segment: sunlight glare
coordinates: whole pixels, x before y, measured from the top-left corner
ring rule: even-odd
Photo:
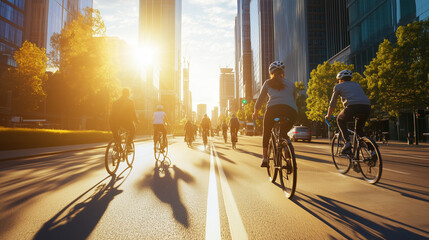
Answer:
[[[144,68],[156,66],[158,54],[156,47],[147,45],[145,46],[139,47],[135,53],[135,60],[137,61],[138,65]]]

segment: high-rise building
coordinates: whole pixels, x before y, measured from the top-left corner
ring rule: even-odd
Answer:
[[[270,63],[274,61],[274,43],[273,20],[273,0],[250,0],[250,18],[251,38],[252,60],[252,86],[253,98],[257,98],[263,83],[270,77],[268,70]]]
[[[240,64],[241,40],[241,36],[240,32],[241,32],[240,22],[237,14],[235,18],[235,26],[234,30],[235,34],[234,33],[235,39],[235,69],[234,90],[234,94],[233,109],[231,109],[235,112],[239,110],[240,102],[240,81],[239,83],[240,75]],[[238,3],[239,5],[239,0]]]
[[[365,65],[368,65],[375,56],[378,49],[379,44],[386,38],[394,42],[395,41],[395,32],[398,27],[409,23],[416,20],[426,20],[429,16],[429,2],[420,0],[388,0],[376,1],[354,0],[348,2],[350,23],[349,21],[351,51],[350,62],[355,65],[355,70],[361,73],[365,70]]]
[[[2,0],[0,3],[0,69],[0,73],[12,66],[15,67],[16,63],[13,57],[15,50],[21,47],[23,40],[24,20],[25,0],[7,1]]]
[[[207,105],[205,104],[198,104],[197,107],[197,119],[196,119],[198,124],[200,123],[205,114],[207,114]]]
[[[237,3],[238,10],[237,13],[237,19],[236,34],[239,36],[236,36],[236,41],[239,41],[239,44],[236,43],[236,61],[238,61],[238,64],[236,63],[238,74],[238,84],[239,98],[253,99],[252,88],[252,53],[250,35],[250,0],[238,0]]]
[[[326,60],[326,37],[325,33],[326,29],[325,18],[325,1],[309,0],[302,1],[288,0],[273,0],[274,30],[274,51],[275,59],[284,62],[286,66],[285,77],[294,81],[301,81],[306,85],[308,84],[309,76],[312,69],[316,68],[318,64]]]
[[[186,65],[184,69],[183,67],[183,100],[184,112],[187,117],[191,117],[192,115],[192,110],[191,93],[189,89],[189,62],[186,62],[185,65]]]
[[[345,63],[349,63],[350,49],[350,34],[348,28],[349,19],[349,15],[347,7],[347,0],[325,0],[326,28],[326,42],[327,58],[331,64],[336,61]],[[313,33],[313,34],[322,36],[322,32]],[[322,61],[318,62],[322,64]]]
[[[52,50],[50,45],[51,39],[54,33],[60,33],[66,24],[71,22],[77,17],[78,13],[83,11],[87,7],[93,7],[93,0],[64,0],[60,1],[56,0],[33,0],[29,1],[26,1],[25,12],[25,40],[35,43],[38,47],[45,48],[48,53]]]
[[[211,118],[211,122],[212,128],[216,128],[217,126],[217,124],[219,116],[219,109],[218,107],[214,107],[213,111],[212,109]]]
[[[142,49],[153,49],[159,64],[148,71],[147,71],[145,80],[148,85],[146,88],[149,96],[153,91],[153,76],[159,74],[159,103],[163,105],[170,121],[173,123],[180,117],[181,87],[181,24],[182,0],[140,0],[139,13],[139,43]],[[153,109],[153,104],[149,102],[146,106]]]
[[[220,68],[220,87],[219,91],[220,95],[219,97],[221,114],[225,114],[227,110],[231,110],[231,106],[228,106],[233,104],[234,100],[234,73],[232,68]]]

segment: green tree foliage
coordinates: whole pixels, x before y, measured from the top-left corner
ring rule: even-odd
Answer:
[[[310,74],[310,78],[307,91],[308,98],[306,100],[307,105],[307,109],[306,114],[309,119],[313,121],[324,121],[324,116],[326,115],[329,104],[332,94],[333,88],[338,82],[336,76],[339,71],[347,69],[353,71],[354,67],[353,65],[348,65],[343,63],[335,62],[333,65],[326,61],[322,64],[319,64],[317,68],[313,70]],[[354,73],[352,81],[355,81],[361,84],[361,85],[365,90],[366,86],[364,79],[359,73]],[[337,105],[336,110],[332,113],[336,116],[342,110],[342,106],[341,101],[337,101]]]
[[[66,114],[75,116],[86,115],[98,115],[102,117],[106,115],[110,101],[118,95],[119,82],[116,77],[115,71],[115,67],[112,63],[112,59],[110,43],[105,36],[105,26],[99,11],[91,8],[86,8],[83,14],[79,15],[74,21],[66,25],[60,34],[54,34],[51,39],[51,45],[53,49],[50,53],[51,59],[51,64],[58,69],[58,70],[50,80],[51,90],[57,98],[52,101],[62,104],[59,108],[64,109]]]
[[[306,90],[305,84],[303,82],[299,81],[295,83],[297,97],[296,95],[296,104],[298,109],[298,113],[297,124],[309,124],[309,121],[306,115],[307,108],[306,101],[307,97],[304,91]]]
[[[20,49],[15,52],[14,57],[17,63],[17,68],[10,68],[5,74],[4,78],[8,89],[12,90],[12,111],[19,114],[38,109],[43,101],[46,97],[46,93],[44,88],[47,77],[46,71],[47,65],[47,57],[43,48],[38,48],[35,44],[25,41]]]
[[[364,73],[366,77],[368,88],[372,102],[376,108],[383,110],[394,116],[398,116],[400,111],[422,108],[429,105],[429,78],[428,74],[429,70],[429,21],[414,22],[405,26],[399,27],[396,32],[397,42],[398,43],[394,44],[386,40],[380,45],[376,56],[366,68]]]

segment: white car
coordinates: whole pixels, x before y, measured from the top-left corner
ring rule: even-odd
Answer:
[[[293,141],[301,140],[305,141],[306,139],[309,143],[311,140],[311,132],[309,128],[305,126],[294,126],[288,133],[289,138]]]

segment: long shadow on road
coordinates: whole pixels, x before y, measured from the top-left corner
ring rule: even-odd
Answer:
[[[129,175],[131,171],[131,168],[127,168],[117,176],[106,177],[71,202],[48,221],[41,228],[34,237],[35,240],[42,239],[87,239],[98,223],[106,211],[111,201],[119,194],[123,192],[119,188]],[[90,193],[91,191],[95,191],[90,196],[84,199],[84,196]],[[106,182],[110,177],[110,180],[107,184]]]
[[[188,211],[185,206],[182,202],[179,192],[178,185],[178,181],[181,179],[187,183],[190,183],[194,181],[194,179],[191,175],[174,165],[172,168],[164,168],[155,166],[153,175],[148,173],[139,183],[139,187],[143,188],[147,187],[151,188],[157,198],[161,200],[161,201],[170,205],[172,209],[174,218],[181,224],[187,228],[189,227]]]
[[[311,196],[300,192],[300,194],[294,196],[293,202],[300,207],[317,218],[346,239],[427,239],[429,236],[429,232],[426,230],[417,228],[404,223],[369,211],[325,196],[315,195],[317,196]],[[369,217],[377,220],[370,220]]]

